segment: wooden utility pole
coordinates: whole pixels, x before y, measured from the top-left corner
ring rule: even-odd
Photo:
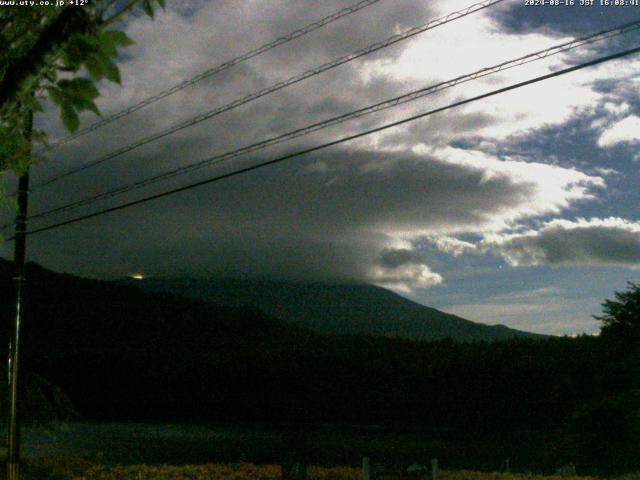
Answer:
[[[8,370],[8,418],[7,443],[8,447],[7,454],[7,480],[19,480],[20,434],[18,411],[18,376],[19,354],[19,342],[20,326],[23,314],[24,302],[25,272],[26,242],[26,228],[29,180],[29,168],[20,176],[17,196],[18,210],[16,216],[14,244],[14,275],[13,279],[15,287],[15,306],[9,343]],[[32,126],[32,113],[27,120],[26,133],[30,138]]]
[[[362,472],[363,474],[362,479],[365,480],[371,480],[371,468],[370,457],[366,456],[368,457],[363,457],[362,466]]]

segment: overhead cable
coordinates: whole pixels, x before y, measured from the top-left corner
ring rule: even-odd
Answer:
[[[553,78],[640,52],[640,46],[605,56],[567,68],[504,87],[419,114],[372,129],[286,155],[274,159],[249,166],[180,187],[87,214],[79,216],[29,231],[26,235],[32,235],[75,223],[145,203],[240,175],[318,151],[392,128],[448,110],[491,97],[499,94]]]
[[[174,125],[166,129],[140,139],[71,170],[55,175],[31,188],[34,191],[74,174],[81,172],[155,141],[219,115],[280,90],[359,58],[440,26],[502,2],[503,0],[485,0],[463,9],[433,20],[423,25],[412,28],[332,61],[316,67],[265,88],[232,101],[207,112],[198,115]]]
[[[614,37],[640,29],[640,20],[604,30],[510,60],[464,75],[398,96],[363,108],[316,123],[233,150],[220,154],[140,180],[136,182],[57,207],[31,215],[30,219],[42,218],[68,211],[106,199],[118,196],[177,176],[182,175],[264,149],[268,147],[364,116],[417,100],[424,97],[464,83],[559,54],[582,46]]]
[[[49,145],[49,150],[57,147],[87,134],[169,96],[232,67],[321,28],[337,20],[361,10],[382,0],[363,0],[351,6],[342,9],[279,38],[225,62],[208,69],[189,79],[181,82],[173,86],[147,98],[118,112],[102,118],[88,127],[82,129],[77,132]]]

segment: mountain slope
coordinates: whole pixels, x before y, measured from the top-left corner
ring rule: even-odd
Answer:
[[[21,373],[36,373],[64,390],[80,413],[90,419],[228,421],[271,423],[332,423],[435,426],[447,431],[516,431],[562,424],[580,401],[594,397],[613,375],[600,374],[601,356],[594,355],[597,339],[520,339],[494,343],[422,342],[373,336],[325,336],[273,319],[254,309],[221,306],[165,293],[150,293],[122,283],[91,280],[53,272],[32,264],[27,269],[27,289],[21,340]],[[346,312],[358,305],[355,299],[374,311],[376,302],[405,302],[391,293],[370,287],[318,286],[288,286],[257,287],[256,295],[286,301],[281,289],[290,293],[288,305],[320,310],[329,317],[331,302],[339,303]],[[0,301],[8,307],[12,301],[10,264],[0,261]],[[247,297],[248,286],[226,285],[237,289],[235,298]],[[412,309],[423,312],[423,308],[409,301],[396,315]],[[7,321],[0,323],[0,335],[6,338]],[[341,292],[342,304],[336,297],[336,290]]]
[[[204,302],[167,294],[152,294],[133,287],[112,282],[93,280],[53,272],[34,264],[28,264],[24,312],[21,330],[21,369],[37,373],[64,389],[81,413],[96,416],[133,418],[147,416],[206,414],[209,409],[219,412],[237,411],[237,396],[246,394],[246,376],[252,376],[251,389],[268,393],[270,379],[264,374],[263,385],[258,385],[259,367],[268,357],[270,369],[280,365],[302,344],[314,341],[314,334],[270,318],[255,310],[215,306]],[[0,304],[5,305],[3,314],[9,313],[13,298],[11,263],[0,259]],[[7,338],[9,320],[0,323],[0,338]],[[0,355],[6,355],[6,342],[1,342]]]
[[[544,336],[507,328],[502,325],[486,325],[473,322],[414,302],[385,289],[369,285],[350,285],[264,281],[232,280],[223,281],[190,279],[148,279],[138,283],[146,290],[160,292],[169,292],[221,305],[256,308],[275,318],[325,334],[346,334],[369,335],[425,340],[449,338],[459,341],[494,341],[517,337],[540,338]]]

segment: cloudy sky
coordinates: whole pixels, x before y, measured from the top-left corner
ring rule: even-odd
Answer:
[[[50,268],[98,278],[116,278],[136,272],[157,276],[206,275],[372,283],[388,287],[417,301],[476,321],[553,334],[596,333],[600,303],[631,280],[640,281],[640,175],[640,56],[633,56],[536,84],[217,183],[29,237],[29,258]],[[524,0],[509,0],[439,27],[265,97],[33,192],[29,211],[35,213],[215,155],[640,17],[640,7],[526,6]],[[87,162],[126,144],[398,33],[474,3],[468,0],[383,0],[357,13],[203,81],[51,152],[49,161],[33,169],[33,184]],[[120,58],[123,85],[101,84],[100,109],[106,116],[227,60],[351,4],[355,0],[215,0],[171,1],[153,20],[138,15],[123,26],[136,43]],[[34,228],[206,178],[349,135],[609,53],[640,45],[640,33],[631,33],[611,41],[598,43],[455,87],[421,99],[61,215],[30,222]],[[55,138],[65,135],[54,111],[50,111],[35,120]],[[86,114],[83,125],[90,125],[96,118]],[[2,255],[8,258],[11,248],[4,244]]]

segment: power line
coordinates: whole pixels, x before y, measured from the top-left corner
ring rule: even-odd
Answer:
[[[173,189],[88,214],[76,217],[27,232],[27,236],[43,232],[130,207],[202,186],[256,170],[300,156],[306,155],[326,148],[347,142],[401,125],[438,113],[532,84],[570,73],[585,68],[640,52],[640,47],[636,47],[561,70],[548,74],[540,76],[467,99],[460,101],[369,130],[289,154],[267,161],[213,177],[184,186]]]
[[[291,131],[262,141],[204,159],[194,163],[152,176],[130,184],[98,194],[58,207],[31,215],[30,219],[42,218],[88,205],[100,200],[114,197],[171,178],[188,173],[244,155],[296,138],[370,114],[388,109],[403,104],[414,101],[457,85],[536,61],[589,44],[607,39],[640,29],[640,19],[635,21],[607,29],[511,60],[442,82],[338,116]]]
[[[382,0],[362,0],[354,5],[344,8],[325,17],[248,52],[202,72],[194,77],[183,81],[120,111],[107,117],[103,118],[89,126],[50,145],[49,150],[53,149],[96,130],[104,126],[141,109],[186,88],[232,67],[321,28],[339,19],[359,11]]]
[[[324,64],[306,71],[258,91],[237,99],[231,102],[172,126],[164,130],[138,140],[74,169],[54,176],[35,186],[34,190],[51,184],[76,173],[81,172],[152,142],[236,108],[297,83],[344,64],[412,37],[494,5],[505,0],[485,0],[468,7],[431,21],[426,24],[409,29],[402,33],[394,35],[386,39]]]

